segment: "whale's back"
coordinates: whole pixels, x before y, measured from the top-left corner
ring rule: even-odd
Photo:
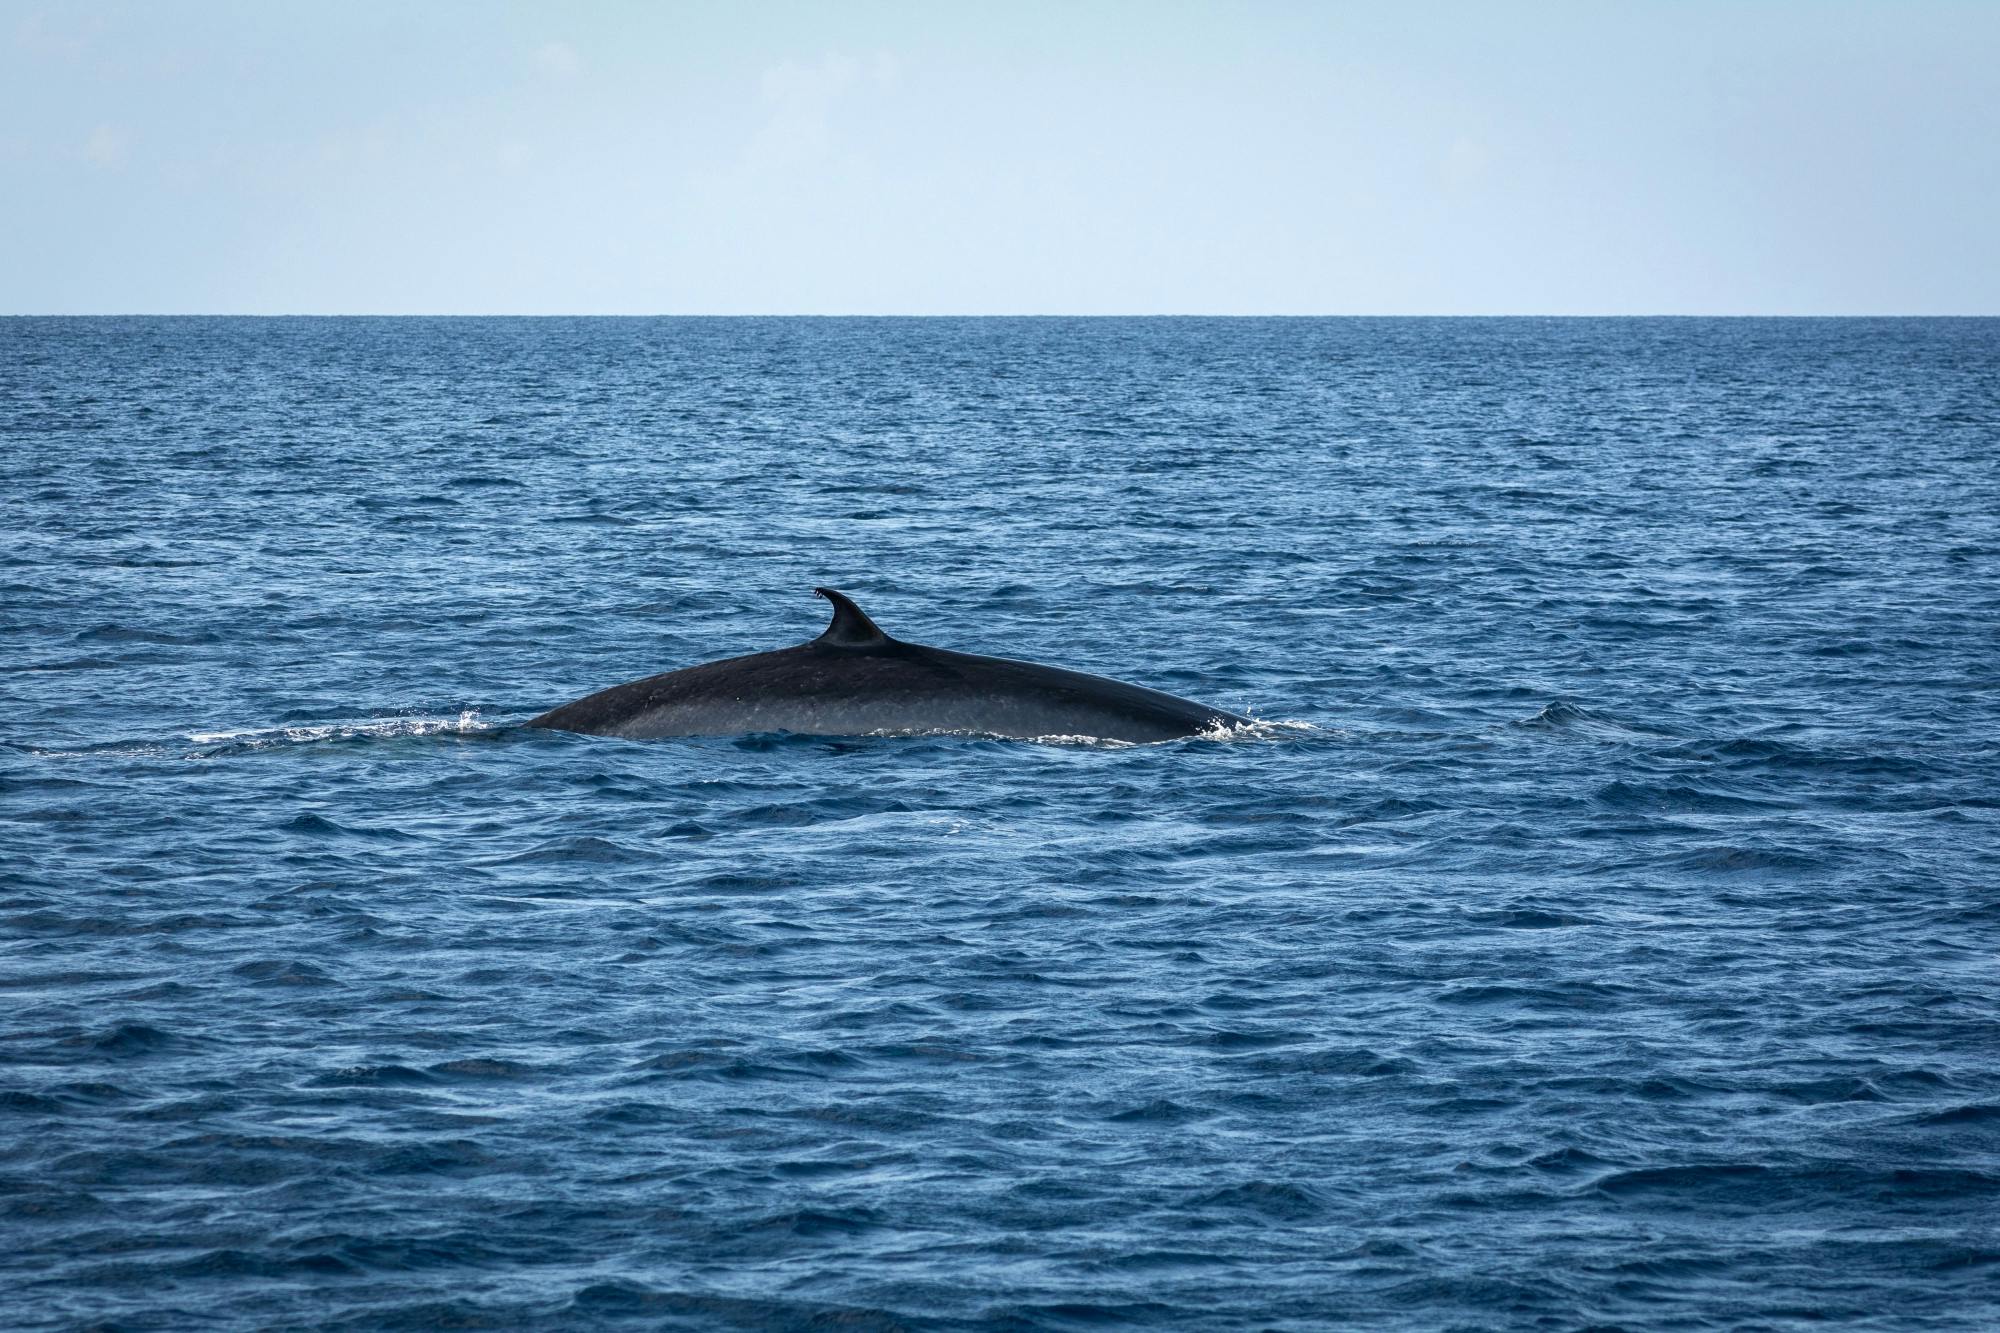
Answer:
[[[817,640],[797,647],[698,665],[607,689],[534,718],[530,726],[639,739],[777,732],[819,735],[930,734],[958,733],[1020,738],[1073,736],[1132,741],[1161,741],[1243,721],[1231,714],[1133,684],[1065,669],[893,641],[850,648]]]

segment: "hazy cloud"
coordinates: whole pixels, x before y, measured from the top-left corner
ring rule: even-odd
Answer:
[[[65,13],[59,18],[47,11],[26,14],[16,26],[15,39],[18,48],[32,55],[73,59],[83,54],[104,29],[104,20],[99,16],[80,17]]]
[[[1465,188],[1478,184],[1491,174],[1494,154],[1488,144],[1476,137],[1462,135],[1452,142],[1441,163],[1441,172],[1446,184],[1454,188]]]
[[[565,41],[552,41],[542,45],[533,52],[533,59],[538,69],[548,76],[559,79],[573,78],[583,70],[583,60],[577,50]]]
[[[895,83],[898,73],[896,58],[886,50],[861,59],[842,53],[829,53],[812,63],[791,60],[766,68],[760,76],[760,93],[768,114],[752,145],[748,156],[752,164],[819,155],[832,140],[831,118],[836,105],[855,92],[870,88],[887,88]]]
[[[98,125],[83,144],[82,153],[86,159],[101,167],[114,168],[122,166],[127,159],[129,150],[129,138],[124,132],[110,125]]]

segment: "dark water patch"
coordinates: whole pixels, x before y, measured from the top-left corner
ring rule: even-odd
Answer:
[[[1205,1119],[1212,1113],[1165,1098],[1157,1098],[1142,1104],[1114,1112],[1105,1118],[1111,1123],[1129,1125],[1181,1125]]]
[[[1745,738],[1714,744],[1691,745],[1668,753],[1673,756],[1703,760],[1728,768],[1746,771],[1762,770],[1828,776],[1839,775],[1850,778],[1901,778],[1920,779],[1931,774],[1928,767],[1920,758],[1892,753],[1889,748],[1896,743],[1893,731],[1880,737],[1884,744],[1882,752],[1861,752],[1839,747],[1815,747],[1796,744],[1777,739]]]
[[[802,1298],[760,1299],[662,1289],[630,1281],[596,1282],[579,1290],[562,1312],[567,1316],[592,1321],[608,1317],[623,1321],[638,1319],[650,1327],[768,1329],[789,1333],[829,1329],[852,1330],[856,1333],[900,1333],[930,1322],[909,1322],[881,1311],[833,1305]]]
[[[0,672],[45,672],[63,674],[81,671],[114,670],[122,669],[126,663],[118,659],[94,656],[84,656],[45,661],[14,664],[0,664]]]
[[[624,845],[609,838],[584,836],[555,840],[502,859],[501,865],[544,865],[570,867],[581,865],[615,866],[644,864],[654,858],[651,853]]]
[[[1801,848],[1778,846],[1754,847],[1724,846],[1707,846],[1672,855],[1666,861],[1673,867],[1690,871],[1748,875],[1766,874],[1787,876],[1823,869],[1833,863],[1833,858],[1814,854]]]
[[[1419,1067],[1413,1062],[1399,1057],[1384,1055],[1368,1048],[1310,1049],[1295,1049],[1235,1057],[1233,1062],[1258,1075],[1309,1074],[1370,1078],[1379,1078],[1414,1072]]]
[[[496,489],[526,489],[526,483],[516,478],[501,475],[483,474],[467,474],[449,479],[445,484],[455,488],[473,490]]]
[[[1980,1170],[1909,1167],[1872,1170],[1841,1165],[1786,1167],[1759,1164],[1725,1163],[1679,1167],[1659,1167],[1615,1172],[1593,1181],[1589,1189],[1612,1198],[1679,1208],[1765,1208],[1786,1204],[1835,1210],[1850,1202],[1890,1207],[1932,1200],[1991,1200],[2000,1195],[2000,1175]]]
[[[211,1250],[176,1262],[146,1266],[147,1278],[169,1281],[184,1280],[221,1280],[226,1281],[355,1275],[360,1269],[335,1255],[321,1254],[291,1257],[279,1257],[233,1249]]]
[[[276,959],[263,959],[243,963],[232,969],[235,976],[257,985],[288,987],[319,987],[338,986],[342,984],[311,963],[300,960]]]
[[[1918,1117],[1918,1123],[1930,1126],[1977,1126],[2000,1125],[2000,1105],[1990,1104],[1968,1104]]]
[[[0,1091],[0,1114],[31,1115],[51,1115],[60,1114],[64,1108],[62,1102],[54,1098],[20,1090],[5,1089]]]
[[[1328,1211],[1329,1201],[1317,1191],[1293,1182],[1256,1180],[1203,1192],[1189,1199],[1186,1206],[1198,1213],[1218,1212],[1246,1214],[1256,1218],[1283,1223],[1295,1223],[1323,1216]]]
[[[1535,1010],[1602,1010],[1635,996],[1631,988],[1608,983],[1565,981],[1538,985],[1494,984],[1450,987],[1437,995],[1438,1003],[1454,1006]]]
[[[1775,1090],[1779,1096],[1808,1105],[1819,1105],[1855,1102],[1881,1102],[1890,1100],[1889,1094],[1870,1080],[1850,1077],[1836,1077],[1783,1084]]]
[[[1792,803],[1783,799],[1756,797],[1679,783],[1659,784],[1630,782],[1621,780],[1607,784],[1596,792],[1596,800],[1606,808],[1661,814],[1761,814],[1788,808]]]
[[[443,1062],[431,1067],[431,1074],[452,1079],[475,1081],[503,1081],[516,1080],[532,1076],[536,1071],[533,1066],[512,1060],[487,1057],[461,1059]]]
[[[1467,914],[1466,923],[1469,927],[1504,930],[1553,930],[1603,924],[1599,919],[1570,912],[1525,906],[1520,906],[1471,913]]]
[[[101,972],[68,970],[14,975],[0,975],[0,990],[23,990],[52,989],[64,991],[135,980],[144,974],[129,972]]]
[[[351,1066],[319,1075],[308,1081],[310,1087],[371,1087],[424,1086],[437,1082],[434,1076],[423,1071],[397,1064]]]
[[[392,828],[342,825],[315,813],[307,812],[294,817],[281,826],[286,832],[307,837],[345,837],[387,842],[410,841],[410,836]]]
[[[196,1044],[196,1040],[184,1034],[172,1032],[141,1022],[129,1020],[61,1038],[56,1045],[81,1055],[119,1060],[141,1059],[184,1050]]]
[[[136,643],[181,646],[207,645],[219,642],[220,636],[210,630],[189,634],[115,624],[102,624],[74,634],[73,641],[79,643]]]

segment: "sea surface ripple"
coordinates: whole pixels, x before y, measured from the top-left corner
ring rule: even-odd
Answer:
[[[16,1328],[1086,1328],[1981,1328],[2000,1317],[2000,322],[1983,320],[133,320],[0,320],[0,1322]],[[962,738],[625,742],[520,730],[532,713],[612,683],[817,634],[816,583],[849,591],[892,635],[1113,674],[1283,724],[1236,740],[1109,748]]]

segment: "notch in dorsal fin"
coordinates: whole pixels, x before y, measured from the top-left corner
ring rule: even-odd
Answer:
[[[815,642],[828,645],[849,648],[863,648],[883,645],[891,641],[853,601],[843,594],[830,588],[818,587],[813,590],[816,595],[829,601],[835,607],[832,622]]]

